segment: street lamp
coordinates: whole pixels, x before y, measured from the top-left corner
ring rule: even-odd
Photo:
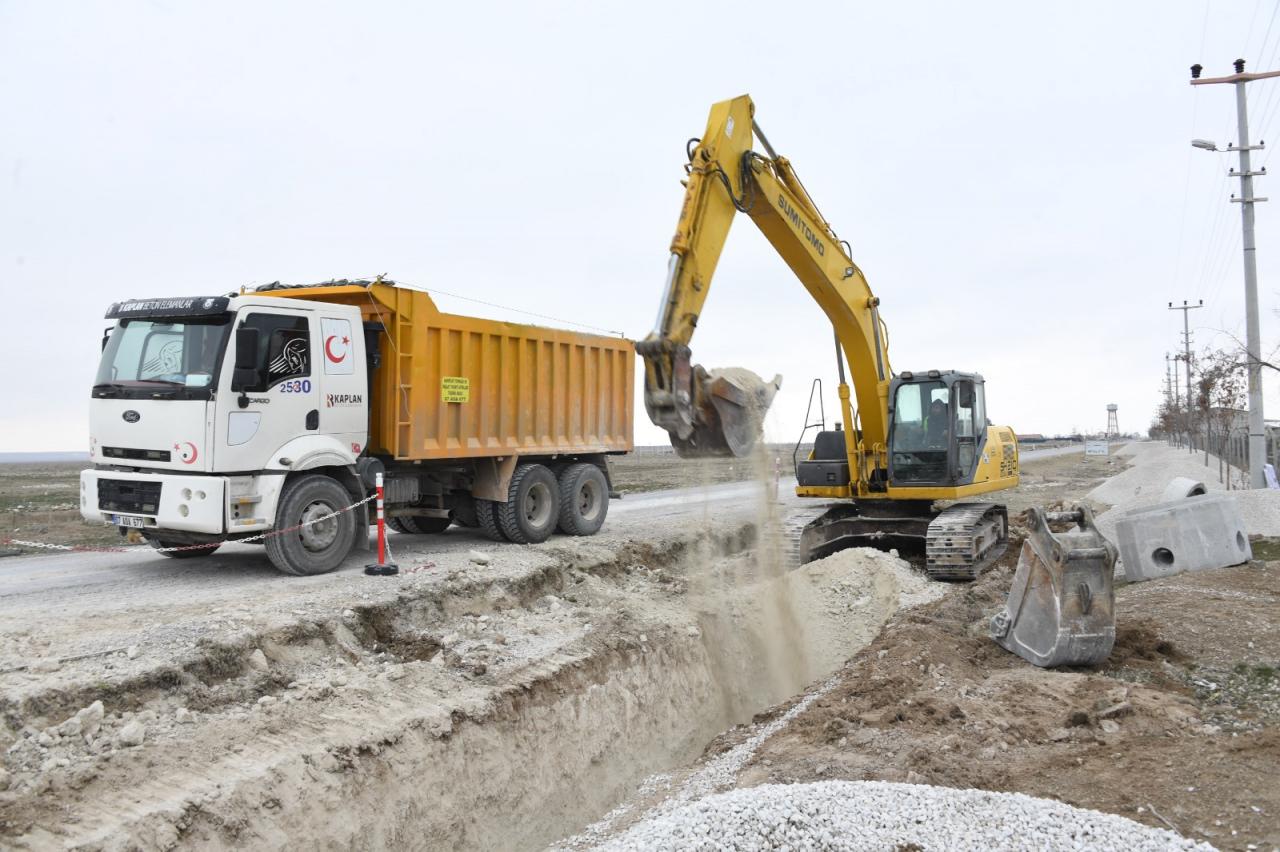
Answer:
[[[1211,151],[1217,151],[1219,150],[1214,142],[1202,139],[1191,139],[1191,145],[1196,148]]]

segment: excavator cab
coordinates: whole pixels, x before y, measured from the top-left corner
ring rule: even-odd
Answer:
[[[924,373],[903,372],[891,378],[888,397],[887,467],[870,470],[864,483],[852,482],[844,431],[820,432],[809,460],[797,464],[797,491],[803,496],[848,496],[853,500],[835,505],[803,529],[800,544],[801,561],[811,561],[849,547],[868,546],[925,556],[925,572],[934,579],[973,579],[1003,553],[1008,537],[1007,510],[1000,504],[960,502],[938,509],[934,501],[968,497],[988,489],[1003,468],[1016,471],[1016,448],[997,436],[998,448],[989,447],[983,377],[979,374],[932,370]]]
[[[889,464],[888,472],[877,471],[868,484],[871,491],[884,491],[887,484],[897,488],[952,487],[972,483],[987,430],[983,378],[977,374],[935,371],[922,374],[903,373],[893,379],[890,387]],[[836,489],[831,496],[851,487],[852,481],[845,432],[839,428],[821,431],[816,436],[810,457],[796,464],[797,484],[803,489]],[[861,439],[861,434],[854,434],[854,447]]]
[[[931,370],[924,374],[903,372],[892,380],[890,388],[889,464],[888,481],[895,487],[959,486],[972,483],[987,429],[983,378],[976,374]]]

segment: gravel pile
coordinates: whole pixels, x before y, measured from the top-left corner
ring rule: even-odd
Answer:
[[[1152,828],[1124,818],[1018,794],[882,782],[829,781],[810,784],[759,786],[712,796],[638,824],[599,848],[614,851],[665,849],[696,850],[872,850],[915,849],[1053,850],[1062,849],[1119,850],[1213,850],[1169,831]]]

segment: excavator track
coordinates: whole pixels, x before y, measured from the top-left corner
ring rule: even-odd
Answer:
[[[975,580],[1004,553],[1008,542],[1007,508],[1001,505],[984,503],[958,503],[945,509],[929,524],[926,537],[926,575],[933,580]]]

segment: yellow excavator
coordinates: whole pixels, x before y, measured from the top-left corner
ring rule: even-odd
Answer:
[[[803,529],[799,556],[806,562],[858,545],[925,555],[926,574],[937,579],[974,579],[1002,553],[1009,539],[1006,507],[968,499],[1019,484],[1018,451],[1012,429],[988,424],[982,375],[948,370],[893,373],[879,301],[851,256],[850,246],[837,237],[785,157],[778,156],[754,119],[754,104],[746,95],[713,105],[704,135],[688,141],[684,199],[671,249],[665,288],[656,328],[636,346],[645,363],[645,406],[652,421],[667,431],[681,457],[747,455],[759,438],[763,418],[782,380],[765,381],[744,369],[709,371],[691,363],[690,346],[734,214],[745,213],[763,233],[829,319],[834,330],[842,423],[817,433],[810,457],[796,463],[798,496],[841,501]],[[938,509],[935,501],[957,501]],[[752,149],[757,138],[765,153]]]

